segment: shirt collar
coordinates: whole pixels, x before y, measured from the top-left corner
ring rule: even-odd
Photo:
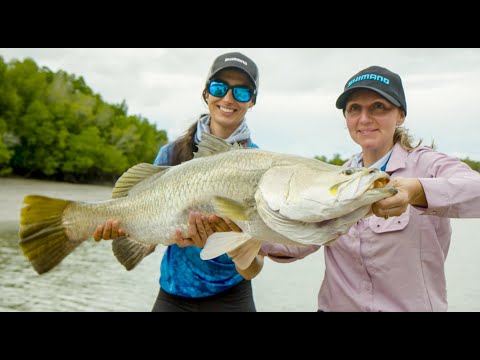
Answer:
[[[380,159],[369,167],[370,168],[377,168],[383,170],[381,171],[385,171],[386,167],[387,164],[393,151],[393,148],[388,152]],[[352,161],[350,165],[352,167],[363,167],[363,159],[362,157],[363,153],[359,153],[353,157]]]

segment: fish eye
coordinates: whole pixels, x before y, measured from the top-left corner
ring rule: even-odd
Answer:
[[[354,173],[353,169],[346,169],[341,172],[345,175],[349,176],[353,174]]]

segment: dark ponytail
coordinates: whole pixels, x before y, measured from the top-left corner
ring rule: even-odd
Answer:
[[[178,138],[174,143],[175,144],[173,149],[171,163],[170,165],[178,165],[193,158],[193,153],[197,151],[197,147],[194,141],[195,134],[197,129],[198,120],[190,126],[187,130],[185,134]]]

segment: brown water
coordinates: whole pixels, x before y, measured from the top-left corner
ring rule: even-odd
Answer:
[[[150,311],[158,292],[159,266],[165,247],[157,246],[157,250],[146,258],[133,270],[128,272],[118,263],[111,250],[111,242],[105,241],[97,243],[91,240],[85,242],[51,271],[39,276],[18,249],[18,220],[23,197],[28,194],[38,194],[87,201],[93,201],[109,199],[112,187],[49,182],[32,180],[0,178],[0,311],[116,311]],[[267,259],[262,273],[253,280],[255,299],[258,311],[316,311],[317,294],[323,275],[323,251],[319,251],[305,259],[291,264],[276,264]],[[450,311],[480,311],[480,285],[477,280],[480,276],[480,238],[477,234],[480,220],[476,219],[452,220],[454,234],[446,266]]]

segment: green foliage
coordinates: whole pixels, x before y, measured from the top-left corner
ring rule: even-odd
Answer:
[[[33,59],[28,58],[22,61],[14,60],[7,64],[0,56],[0,175],[12,172],[23,176],[76,181],[96,181],[106,179],[114,180],[130,167],[141,162],[152,162],[159,148],[168,141],[165,130],[160,130],[140,116],[129,116],[127,103],[123,101],[119,104],[108,104],[88,86],[83,77],[77,77],[63,71],[53,72],[45,67],[39,68]]]
[[[329,160],[325,157],[327,156],[315,156],[315,159],[328,163],[339,166],[343,165],[348,159],[342,159],[340,155],[341,154],[335,153],[332,159]]]
[[[11,173],[12,168],[8,165],[13,151],[9,150],[8,146],[4,138],[7,138],[6,133],[7,126],[5,121],[0,117],[0,175],[5,175]]]
[[[340,154],[335,153],[337,154],[334,154],[333,158],[329,160],[324,155],[320,156],[315,156],[315,159],[328,163],[336,165],[343,165],[349,159],[342,159],[340,155]],[[471,160],[468,157],[464,159],[459,159],[464,162],[468,165],[474,170],[478,172],[480,172],[480,162]]]
[[[98,129],[92,126],[82,130],[81,134],[75,135],[71,135],[69,141],[69,145],[65,152],[65,160],[62,166],[63,173],[80,174],[84,175],[91,171],[95,173],[102,172],[115,174],[116,173],[121,173],[129,167],[125,156],[119,151],[115,149],[112,145],[106,144],[105,140],[100,137]]]
[[[460,159],[468,165],[474,170],[478,172],[480,172],[480,162],[474,161],[469,159],[469,157],[468,157],[464,159]]]

